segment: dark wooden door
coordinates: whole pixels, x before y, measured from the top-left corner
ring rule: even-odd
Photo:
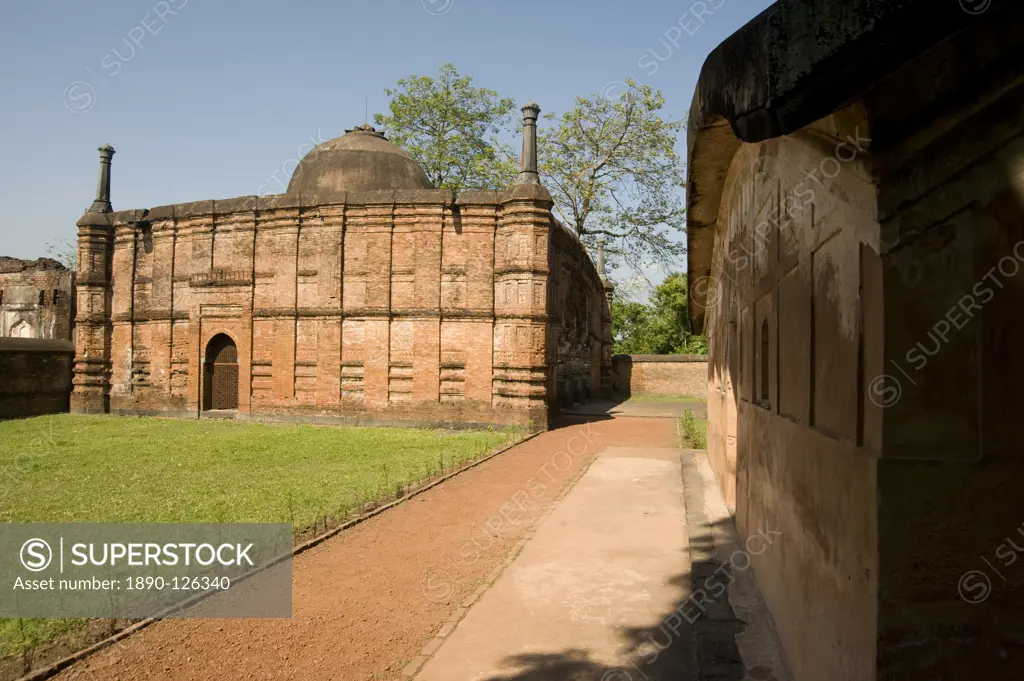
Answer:
[[[214,364],[212,386],[213,390],[212,399],[212,409],[238,409],[238,367],[236,362],[235,364]]]
[[[214,337],[208,345],[204,370],[205,387],[204,404],[205,409],[229,410],[238,408],[238,385],[239,377],[236,346],[230,338],[223,334]]]

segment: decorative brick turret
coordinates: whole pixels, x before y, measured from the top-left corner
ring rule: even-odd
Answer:
[[[98,148],[100,155],[100,165],[96,198],[90,207],[87,212],[107,213],[112,212],[112,207],[110,199],[110,195],[111,163],[115,150],[110,144],[105,144]]]
[[[71,411],[77,413],[105,413],[108,409],[110,377],[111,320],[111,272],[113,243],[113,225],[111,220],[110,183],[111,160],[115,150],[108,143],[98,148],[100,155],[100,167],[96,199],[78,222],[79,267],[76,279],[77,299],[76,330],[76,348]]]
[[[540,184],[537,160],[537,122],[540,112],[540,107],[535,103],[531,102],[522,108],[523,118],[523,134],[521,164],[521,171],[515,184]]]
[[[552,222],[551,210],[553,202],[549,193],[539,182],[537,171],[536,122],[540,109],[532,103],[523,107],[523,150],[520,176],[504,196],[496,235],[495,262],[494,404],[529,410],[532,420],[546,423],[549,358],[547,333],[549,262],[549,232]]]

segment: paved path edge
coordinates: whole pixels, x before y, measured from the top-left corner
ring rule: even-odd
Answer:
[[[484,581],[460,606],[438,633],[404,669],[402,675],[407,681],[414,679],[423,666],[436,652],[447,637],[452,633],[468,611],[469,607],[479,599],[495,582],[505,570],[513,563],[527,543],[550,516],[555,508],[574,487],[597,459],[603,448],[590,456],[590,460],[585,463],[576,475],[567,481],[562,489],[542,515],[537,518],[524,535],[513,547],[504,561],[487,576]]]
[[[754,681],[793,681],[771,617],[754,579],[747,547],[739,538],[733,516],[726,505],[704,450],[687,449],[680,454],[687,502],[687,523],[690,540],[691,594],[717,584],[710,579],[723,570],[729,579],[723,597],[713,599],[713,603],[694,624],[696,661],[694,681]],[[770,550],[771,530],[766,526],[756,536],[763,540],[764,550]],[[745,555],[745,566],[735,559]]]

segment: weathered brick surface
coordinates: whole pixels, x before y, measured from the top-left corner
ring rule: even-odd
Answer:
[[[74,351],[73,344],[66,340],[15,338],[0,338],[0,419],[25,417],[43,414],[64,412],[68,410],[71,389],[72,363]]]
[[[551,374],[552,384],[550,388],[558,404],[569,405],[608,391],[611,358],[610,313],[609,301],[597,271],[582,245],[568,229],[556,224],[553,236],[552,271],[549,303],[552,313],[549,342],[554,346],[555,365]]]
[[[247,197],[86,216],[79,221],[81,262],[74,411],[199,414],[203,405],[205,349],[216,334],[228,334],[238,348],[238,410],[241,417],[342,417],[433,422],[530,423],[543,428],[563,388],[578,396],[597,390],[602,377],[602,329],[609,315],[602,285],[584,247],[554,221],[548,201],[522,193],[472,192],[457,198],[436,190],[349,193],[333,202],[306,205],[298,196]]]
[[[46,258],[30,261],[0,256],[0,338],[7,337],[53,339],[69,340],[71,335],[73,312],[73,274],[57,261]]]
[[[692,396],[706,399],[708,391],[708,363],[707,356],[701,355],[615,355],[612,360],[615,393],[621,395],[675,396]]]

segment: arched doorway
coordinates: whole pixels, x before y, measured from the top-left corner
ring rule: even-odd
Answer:
[[[218,334],[211,339],[207,346],[205,357],[203,403],[204,410],[229,410],[238,408],[238,368],[237,349],[233,340],[225,334]]]

